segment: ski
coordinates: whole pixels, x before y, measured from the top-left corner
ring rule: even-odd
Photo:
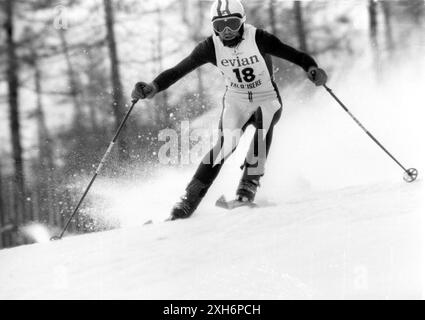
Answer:
[[[216,202],[215,206],[229,210],[232,210],[241,207],[257,208],[258,206],[257,204],[250,202],[246,202],[240,201],[236,199],[235,200],[227,201],[224,195],[222,195]]]
[[[170,219],[172,218],[166,218],[168,219],[158,221],[154,222],[156,221],[149,219],[151,220],[147,220],[145,223],[144,222],[142,226],[147,226],[154,225],[154,224],[167,222],[174,221]]]

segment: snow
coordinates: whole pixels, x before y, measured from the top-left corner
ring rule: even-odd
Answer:
[[[420,298],[422,269],[420,256],[421,216],[419,206],[422,182],[408,186],[401,182],[397,183],[352,187],[326,192],[314,192],[262,209],[240,209],[230,212],[211,207],[204,208],[193,219],[141,227],[125,228],[107,232],[66,238],[62,241],[38,244],[0,251],[0,299],[251,299],[380,298]]]

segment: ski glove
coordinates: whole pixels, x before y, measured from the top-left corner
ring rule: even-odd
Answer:
[[[132,99],[136,100],[137,99],[152,99],[158,91],[158,89],[157,85],[153,82],[149,84],[144,82],[137,82],[133,90],[131,95]]]
[[[327,82],[328,77],[326,73],[323,69],[316,67],[310,67],[308,71],[308,78],[317,86],[321,86],[326,84]]]

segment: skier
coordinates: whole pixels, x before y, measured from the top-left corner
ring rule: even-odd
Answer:
[[[211,22],[214,31],[213,35],[197,45],[191,54],[174,67],[161,73],[150,83],[138,82],[132,93],[132,99],[152,99],[156,94],[168,88],[177,81],[203,64],[212,63],[223,73],[226,83],[226,88],[223,100],[223,108],[219,125],[220,135],[217,143],[202,161],[180,200],[172,209],[170,220],[188,218],[193,214],[215,179],[228,156],[235,150],[238,140],[230,134],[238,130],[243,133],[248,125],[255,125],[256,131],[242,169],[243,173],[236,193],[238,201],[253,203],[261,178],[264,174],[265,162],[271,146],[274,127],[281,117],[282,103],[278,89],[274,81],[271,55],[287,60],[303,68],[307,73],[307,77],[318,86],[326,84],[327,76],[324,70],[320,69],[312,57],[285,44],[272,34],[246,23],[246,13],[240,0],[216,0],[211,7]]]

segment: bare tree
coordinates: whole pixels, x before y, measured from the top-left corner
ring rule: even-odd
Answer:
[[[99,100],[101,96],[103,101],[103,94],[107,86],[108,80],[104,75],[104,71],[102,67],[100,67],[103,63],[104,58],[99,54],[95,54],[102,50],[90,50],[87,56],[88,60],[87,61],[88,67],[85,71],[88,79],[88,84],[85,89],[85,100],[88,105],[89,109],[90,121],[93,132],[99,132],[100,130],[98,122],[98,116],[99,112],[98,108]]]
[[[377,11],[377,2],[374,0],[369,0],[368,6],[369,14],[369,28],[371,43],[373,47],[377,47],[378,46],[377,35],[378,37],[378,32]]]
[[[385,26],[385,34],[387,49],[390,55],[392,54],[395,48],[394,38],[393,35],[392,20],[392,16],[391,3],[388,1],[382,1],[380,2],[382,7]]]
[[[32,58],[33,56],[34,79],[37,99],[36,100],[36,112],[37,130],[39,150],[39,160],[37,178],[38,207],[48,214],[45,215],[51,225],[54,225],[56,216],[53,211],[52,204],[53,200],[52,189],[51,189],[54,182],[53,171],[54,167],[53,154],[53,142],[51,138],[47,127],[46,122],[42,98],[42,75],[36,51],[33,49]],[[38,215],[38,218],[43,218]]]
[[[162,16],[162,10],[160,4],[157,4],[157,18],[158,26],[156,46],[156,55],[157,53],[156,59],[158,63],[158,67],[160,71],[163,71],[163,58],[164,60],[163,51],[163,36],[164,22]],[[171,126],[170,119],[168,114],[169,104],[168,99],[168,95],[167,91],[163,91],[160,95],[157,96],[155,100],[159,105],[161,110],[159,114],[160,122],[166,127]]]
[[[1,161],[0,163],[0,249],[4,247],[4,240],[3,227],[5,224],[5,214],[3,198],[3,187],[2,174],[2,170]]]
[[[66,38],[65,29],[58,29],[59,39],[60,37],[61,48],[64,55],[67,67],[67,74],[68,82],[70,89],[70,94],[74,107],[75,116],[74,119],[75,123],[78,127],[82,126],[83,122],[83,115],[82,104],[80,100],[80,90],[77,79],[77,76],[72,63],[71,59],[71,55],[70,55],[68,42]]]
[[[308,52],[307,38],[306,33],[303,17],[303,10],[301,1],[294,1],[293,6],[294,13],[295,17],[296,32],[298,40],[299,46],[300,51]]]
[[[6,179],[3,179],[2,163],[0,161],[0,248],[3,248],[12,245],[11,238],[11,231],[17,228],[10,223],[10,217],[8,213],[10,212],[8,204],[8,199],[10,194],[7,189]]]
[[[112,0],[104,0],[105,19],[107,32],[107,41],[109,53],[111,70],[112,97],[113,101],[112,105],[115,118],[116,129],[118,128],[125,114],[125,102],[119,68],[119,62],[114,28],[115,22],[112,4]],[[124,159],[128,158],[127,142],[122,137],[119,141],[120,150],[119,152],[120,158]],[[121,137],[126,136],[124,127]]]
[[[25,219],[23,200],[25,192],[24,181],[24,168],[22,155],[23,151],[21,143],[21,129],[19,115],[19,110],[18,91],[19,87],[18,68],[19,66],[17,54],[17,45],[14,38],[14,8],[16,3],[12,0],[6,0],[3,2],[4,6],[6,20],[4,26],[6,34],[7,54],[7,71],[8,97],[10,121],[10,129],[12,144],[12,148],[14,164],[14,185],[16,198],[14,207],[15,221],[16,226],[20,225]]]
[[[277,36],[276,15],[276,11],[275,13],[276,7],[276,1],[274,0],[269,0],[269,17],[271,30],[273,34]]]
[[[188,0],[180,0],[181,8],[182,19],[183,23],[188,24],[189,24],[188,13]]]
[[[203,21],[204,21],[205,13],[203,6],[203,1],[201,0],[197,0],[198,6],[198,22],[193,34],[193,39],[198,43],[201,39],[201,33]],[[196,70],[198,82],[198,86],[199,100],[201,104],[204,104],[205,100],[205,95],[204,93],[205,89],[203,79],[202,70],[201,68],[197,68]]]
[[[425,21],[425,4],[423,0],[410,0],[408,1],[399,1],[398,5],[404,7],[405,12],[409,17],[412,21],[414,23],[419,26],[422,26]]]
[[[371,47],[373,54],[375,71],[377,76],[379,77],[381,68],[380,67],[381,60],[378,39],[378,23],[377,0],[369,0],[368,4],[369,20],[369,32]]]
[[[196,8],[197,13],[196,15],[196,19],[189,20],[189,19],[183,17],[183,22],[186,26],[189,32],[190,38],[195,44],[203,40],[202,29],[205,17],[204,2],[203,0],[196,0]],[[203,72],[202,68],[198,68],[195,70],[197,78],[197,92],[199,96],[197,100],[197,109],[199,110],[200,105],[205,105],[205,87],[203,77]],[[187,4],[182,4],[182,6],[187,6]]]

